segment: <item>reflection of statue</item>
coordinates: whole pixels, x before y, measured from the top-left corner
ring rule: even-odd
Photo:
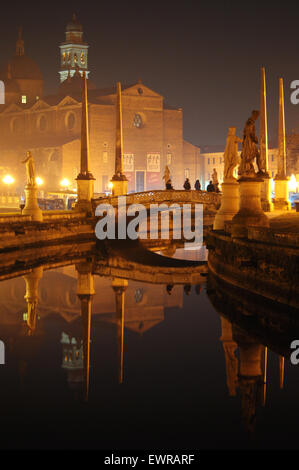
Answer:
[[[260,153],[257,146],[258,140],[255,129],[255,122],[259,116],[259,111],[253,110],[250,118],[246,122],[243,133],[243,137],[241,157],[241,161],[238,174],[241,176],[253,177],[256,176],[253,163],[256,158],[256,163],[258,167],[258,174],[263,174],[263,171],[261,167],[260,157]]]
[[[242,140],[238,138],[235,134],[236,128],[231,126],[228,133],[224,155],[224,181],[235,181],[233,174],[235,168],[240,162],[240,158],[238,154],[238,142],[242,142]]]
[[[215,188],[216,191],[217,188],[219,183],[218,179],[218,175],[216,170],[214,167],[213,172],[211,176],[212,178],[212,182]]]
[[[29,329],[28,330],[28,335],[31,336],[35,330],[36,328],[36,322],[37,318],[36,316],[37,300],[29,300],[28,298],[27,303],[27,324]]]
[[[167,183],[170,179],[170,171],[168,166],[166,164],[164,172],[163,179],[165,183],[166,186]]]
[[[32,152],[27,152],[26,157],[26,159],[21,163],[25,163],[26,165],[26,169],[27,185],[30,186],[35,186],[35,166],[33,157],[31,153]]]

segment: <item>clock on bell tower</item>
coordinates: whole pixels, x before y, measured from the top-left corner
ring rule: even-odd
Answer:
[[[88,64],[88,49],[89,45],[83,41],[83,29],[75,14],[73,14],[72,20],[67,25],[65,35],[66,37],[64,42],[60,44],[60,68],[59,72],[60,78],[60,83],[67,79],[68,75],[73,76],[78,69],[81,75],[85,70],[86,76],[88,79],[89,71],[87,70]]]

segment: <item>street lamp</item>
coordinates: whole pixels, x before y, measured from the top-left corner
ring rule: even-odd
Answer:
[[[292,174],[290,179],[288,183],[288,186],[289,192],[297,192],[298,184],[298,183],[294,174]]]
[[[60,186],[65,189],[68,189],[70,185],[70,181],[66,178],[62,179],[60,182]]]
[[[41,178],[37,176],[35,179],[37,186],[42,186],[44,184],[44,180]]]
[[[10,185],[14,183],[15,181],[15,179],[10,175],[6,175],[2,178],[2,182],[7,185]]]

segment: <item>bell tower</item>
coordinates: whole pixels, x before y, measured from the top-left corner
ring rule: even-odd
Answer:
[[[73,76],[78,69],[81,75],[82,75],[85,70],[87,79],[89,74],[88,67],[88,49],[89,45],[83,41],[83,29],[75,14],[73,14],[72,20],[67,25],[65,35],[65,42],[60,44],[60,68],[59,72],[60,78],[60,83],[67,79],[68,75]]]

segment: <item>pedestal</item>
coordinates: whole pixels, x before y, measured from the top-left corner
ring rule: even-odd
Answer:
[[[288,178],[281,179],[275,178],[275,188],[274,209],[277,210],[290,210],[291,207],[288,198]]]
[[[79,211],[85,211],[89,212],[92,211],[92,203],[91,201],[93,197],[94,193],[94,178],[80,178],[80,176],[78,176],[77,181],[77,190],[78,198],[77,202],[75,206],[75,209]]]
[[[263,177],[263,182],[261,186],[261,206],[263,211],[266,212],[270,212],[274,210],[274,206],[272,200],[272,195],[271,180],[270,176],[266,177]]]
[[[226,182],[222,183],[222,189],[221,204],[220,208],[217,212],[214,222],[213,227],[214,230],[224,230],[224,222],[232,219],[239,210],[240,201],[239,190],[239,185],[236,180],[231,182]]]
[[[261,206],[261,185],[264,180],[257,178],[242,178],[239,180],[240,196],[240,208],[237,214],[232,218],[232,237],[246,238],[248,234],[248,226],[260,226],[269,227],[269,221],[267,217],[264,213]]]
[[[34,186],[26,185],[25,190],[25,206],[22,212],[23,215],[27,215],[31,216],[32,220],[35,221],[43,221],[43,214],[41,209],[39,208],[37,200],[37,194],[38,188]]]
[[[113,185],[112,190],[112,194],[113,196],[117,196],[126,195],[127,193],[127,179],[114,179],[114,176],[111,181]]]

